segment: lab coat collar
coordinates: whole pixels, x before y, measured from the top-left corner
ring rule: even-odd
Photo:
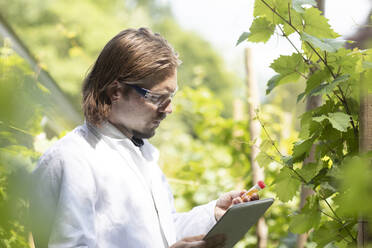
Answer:
[[[145,139],[143,140],[144,144],[141,146],[135,146],[132,141],[113,125],[110,122],[106,121],[104,122],[98,127],[86,121],[85,123],[88,127],[92,129],[97,133],[108,138],[115,143],[118,144],[118,143],[132,149],[136,152],[140,152],[145,159],[149,162],[153,162],[157,163],[159,158],[159,151],[151,144]]]
[[[100,133],[111,138],[115,139],[119,141],[120,140],[128,139],[128,137],[124,134],[112,124],[110,122],[106,121],[99,126],[101,127],[96,127]],[[135,146],[140,147],[144,145],[144,141],[142,139],[134,137],[132,137],[129,139]]]
[[[124,140],[125,139],[130,139],[122,133],[122,132],[109,122],[108,121],[104,121],[99,127],[95,126],[94,127],[97,131],[104,135],[114,139]],[[90,123],[89,125],[91,125]]]

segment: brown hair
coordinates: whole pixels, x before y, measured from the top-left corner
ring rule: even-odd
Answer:
[[[98,125],[107,119],[111,108],[111,101],[107,95],[106,90],[110,84],[116,80],[133,82],[148,78],[164,79],[172,75],[174,71],[181,62],[178,58],[178,55],[167,41],[163,37],[158,34],[153,32],[146,28],[132,29],[123,30],[107,43],[99,55],[92,69],[85,78],[82,91],[83,95],[83,100],[82,102],[84,114],[87,121],[93,124]]]

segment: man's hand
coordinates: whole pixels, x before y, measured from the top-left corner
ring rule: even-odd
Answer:
[[[253,194],[252,197],[246,196],[242,200],[241,196],[248,191],[244,190],[242,191],[232,191],[225,193],[222,195],[220,197],[217,201],[215,209],[215,216],[216,220],[219,220],[222,216],[228,209],[230,207],[234,204],[239,204],[239,203],[251,201],[260,199],[259,198],[258,194]]]
[[[225,241],[225,237],[222,235],[216,235],[203,241],[204,235],[199,235],[197,236],[187,237],[177,242],[170,247],[171,248],[220,248],[224,246]]]

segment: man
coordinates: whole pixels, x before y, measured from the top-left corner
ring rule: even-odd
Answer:
[[[230,192],[223,195],[216,201],[197,207],[186,213],[176,213],[173,206],[173,197],[165,178],[157,164],[158,151],[146,140],[154,135],[156,129],[164,118],[172,112],[171,100],[177,89],[177,68],[180,63],[177,55],[165,39],[145,28],[124,30],[107,43],[84,82],[83,91],[83,108],[86,122],[57,142],[42,156],[34,173],[34,194],[31,204],[32,213],[34,220],[34,238],[36,247],[101,247],[105,248],[128,247],[139,248],[156,247],[221,247],[224,238],[218,237],[206,241],[202,240],[203,236],[232,204],[251,200],[246,197],[243,201],[239,196],[245,192]]]

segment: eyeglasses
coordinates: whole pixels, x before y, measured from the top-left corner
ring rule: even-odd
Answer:
[[[168,105],[176,93],[178,89],[178,86],[174,92],[170,93],[163,94],[159,93],[151,92],[150,90],[140,87],[136,85],[124,83],[125,84],[130,87],[132,88],[147,101],[155,105],[160,108],[165,106]]]

